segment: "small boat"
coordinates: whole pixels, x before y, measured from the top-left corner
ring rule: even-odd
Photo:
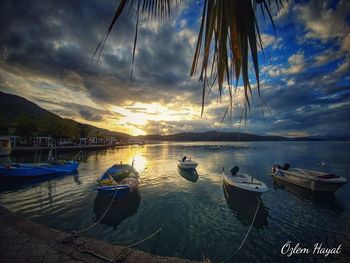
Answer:
[[[250,193],[259,195],[260,194],[268,191],[268,188],[265,183],[262,182],[246,174],[240,173],[238,173],[239,169],[239,167],[238,166],[234,166],[229,172],[223,171],[223,179],[225,183],[229,186],[245,192],[249,192]]]
[[[316,171],[299,168],[291,168],[290,170],[290,165],[287,163],[282,166],[276,165],[272,166],[272,176],[279,180],[285,181],[310,190],[312,191],[329,192],[335,192],[343,185],[347,182],[346,178],[330,173]]]
[[[0,157],[5,156],[9,156],[11,153],[12,148],[11,147],[11,139],[8,137],[0,137]]]
[[[41,163],[9,163],[0,165],[0,176],[11,177],[36,177],[49,175],[54,174],[67,174],[77,172],[78,167],[79,163],[75,161],[53,161],[55,162]]]
[[[226,200],[228,206],[234,213],[235,217],[239,220],[245,225],[250,225],[254,217],[255,211],[257,214],[253,226],[258,229],[262,229],[268,225],[268,217],[269,213],[267,209],[264,204],[264,202],[261,198],[253,194],[253,195],[249,192],[243,192],[232,187],[230,187],[223,183],[223,188],[224,196]],[[260,200],[260,205],[258,210],[256,212],[257,206]]]
[[[191,160],[191,158],[189,159],[188,160],[186,156],[185,156],[181,159],[183,160],[178,160],[178,166],[180,169],[191,170],[195,169],[198,165],[198,163],[194,161]]]
[[[98,186],[93,189],[100,191],[118,191],[118,196],[121,196],[127,193],[132,192],[138,189],[139,181],[139,174],[133,166],[126,164],[115,164],[108,169],[99,177],[98,182]]]

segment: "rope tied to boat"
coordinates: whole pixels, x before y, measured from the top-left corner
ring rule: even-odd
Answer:
[[[251,230],[256,218],[257,214],[258,211],[260,206],[261,200],[257,198],[258,202],[256,210],[252,221],[248,230],[239,247],[228,257],[221,261],[221,263],[227,262],[229,260],[237,254],[243,246]]]
[[[90,248],[89,244],[89,240],[86,240],[79,244],[76,244],[74,241],[75,238],[79,236],[84,236],[76,232],[72,235],[62,241],[61,239],[61,242],[65,244],[70,244],[82,253],[87,253],[91,255],[104,260],[112,263],[119,262],[124,262],[129,255],[134,251],[133,247],[142,243],[143,243],[152,238],[158,234],[159,235],[162,230],[161,226],[160,228],[150,235],[143,239],[127,246],[125,247],[118,253],[111,258],[110,258],[99,253]],[[57,238],[56,239],[58,242]]]
[[[86,228],[76,232],[77,236],[78,235],[87,231],[91,229],[101,222],[102,219],[106,216],[112,205],[117,195],[118,189],[116,189],[114,193],[113,197],[106,210],[102,215],[95,223],[90,226]]]
[[[131,248],[146,241],[150,239],[158,234],[159,235],[162,230],[162,227],[159,228],[159,229],[147,237],[140,241],[134,243],[125,247],[122,251],[115,256],[113,257],[113,261],[111,262],[120,262],[124,261],[129,254],[135,250]]]

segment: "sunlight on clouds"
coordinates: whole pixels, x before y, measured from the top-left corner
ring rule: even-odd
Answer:
[[[123,115],[123,117],[118,120],[117,123],[125,128],[129,127],[130,129],[129,133],[134,135],[138,135],[145,134],[147,130],[148,123],[154,121],[160,122],[165,121],[169,122],[173,121],[190,120],[198,119],[199,115],[199,111],[185,105],[176,105],[170,104],[166,105],[162,105],[159,103],[146,103],[136,102],[133,104],[126,105],[125,107],[111,105],[111,111]],[[167,128],[163,128],[162,131],[163,133],[167,133]]]

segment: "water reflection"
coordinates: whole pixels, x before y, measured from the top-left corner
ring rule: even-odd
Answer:
[[[122,197],[115,199],[112,204],[110,208],[106,214],[101,221],[101,223],[110,226],[112,226],[114,230],[123,220],[136,214],[137,211],[140,204],[141,198],[139,191],[134,191]],[[95,221],[99,220],[104,214],[113,199],[113,193],[98,192],[98,193],[94,201],[93,209],[95,214]]]
[[[146,237],[160,226],[164,227],[156,250],[157,255],[177,256],[199,261],[204,253],[215,262],[227,255],[233,244],[239,245],[254,216],[257,205],[256,199],[248,200],[222,188],[222,168],[228,169],[237,163],[244,171],[262,181],[267,181],[266,172],[270,171],[270,164],[286,160],[306,167],[312,162],[327,160],[338,173],[350,179],[348,172],[350,168],[349,159],[350,142],[259,142],[233,143],[179,143],[121,147],[108,150],[84,152],[80,155],[79,177],[68,175],[50,178],[50,183],[43,178],[24,183],[20,182],[12,183],[11,187],[7,184],[0,182],[0,203],[27,218],[61,230],[73,230],[82,229],[95,223],[105,211],[113,196],[103,198],[93,189],[99,176],[111,165],[122,162],[131,164],[134,157],[136,169],[140,172],[147,166],[147,170],[141,174],[142,181],[140,187],[142,198],[138,195],[118,200],[97,228],[89,232],[94,238],[109,241],[118,244],[126,241],[135,242]],[[272,180],[267,180],[272,191],[263,195],[255,222],[252,237],[258,234],[259,238],[254,240],[248,239],[236,257],[236,261],[249,262],[284,262],[286,257],[272,251],[286,242],[286,238],[299,242],[310,248],[317,242],[334,240],[345,249],[349,247],[348,231],[350,211],[350,183],[346,184],[336,195],[324,202],[319,198],[304,193],[289,193],[286,188],[273,191]],[[197,168],[200,177],[196,183],[189,182],[179,174],[176,163],[177,158],[190,153],[199,164]],[[12,161],[25,162],[34,161],[34,154],[30,155],[11,156]],[[77,153],[59,153],[59,159],[72,159]],[[151,253],[150,242],[146,243],[139,248]],[[305,255],[305,261],[312,262],[315,258],[311,255]],[[345,235],[330,232],[334,230],[345,231]],[[340,255],[345,262],[346,251]],[[331,210],[326,207],[339,211],[341,215]]]
[[[343,204],[338,201],[334,193],[318,192],[313,192],[307,189],[302,188],[293,184],[273,178],[273,185],[275,190],[282,189],[292,194],[296,197],[302,201],[308,201],[320,207],[328,209],[336,212],[340,214],[344,212],[345,208]]]
[[[230,187],[223,183],[223,190],[226,201],[228,206],[231,210],[235,212],[237,218],[245,225],[250,225],[254,217],[255,213],[258,203],[258,199],[260,200],[260,204],[253,226],[258,229],[262,229],[269,224],[267,219],[268,215],[268,211],[263,202],[260,198],[255,195],[251,195],[245,193],[241,191],[238,191]]]
[[[45,183],[49,183],[53,182],[55,186],[58,182],[66,180],[69,177],[73,177],[75,183],[79,185],[81,184],[81,180],[80,182],[78,171],[74,173],[66,174],[53,174],[44,176],[36,177],[12,177],[0,176],[0,182],[1,186],[0,188],[0,192],[9,192],[23,189],[36,187],[38,186],[42,187]]]
[[[199,177],[198,173],[197,173],[196,169],[192,170],[187,170],[179,168],[178,167],[178,171],[181,176],[185,179],[189,181],[194,183],[197,182],[197,181]]]

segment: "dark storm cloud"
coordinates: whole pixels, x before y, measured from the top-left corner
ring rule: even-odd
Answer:
[[[281,85],[275,85],[264,90],[263,96],[271,110],[271,114],[265,109],[265,116],[259,111],[259,107],[253,108],[251,114],[248,114],[248,120],[254,132],[261,132],[266,133],[270,132],[283,133],[287,131],[302,131],[309,134],[318,135],[332,134],[333,135],[341,135],[348,134],[350,127],[348,116],[350,108],[350,86],[331,86],[319,84],[314,86],[310,85],[306,81],[292,87],[288,87]],[[242,108],[237,108],[232,121],[239,121]],[[255,99],[258,105],[259,99]],[[262,101],[259,106],[263,106]]]
[[[2,4],[0,19],[3,26],[3,31],[0,38],[4,54],[3,55],[9,63],[19,63],[29,66],[33,65],[44,72],[51,69],[61,71],[65,68],[76,70],[88,69],[90,65],[89,57],[93,49],[97,44],[99,40],[100,32],[103,32],[106,20],[113,12],[110,1],[101,1],[101,5],[95,5],[93,1],[7,1]]]
[[[0,13],[0,21],[3,27],[0,39],[1,47],[0,51],[7,64],[13,65],[17,64],[37,70],[43,75],[52,75],[64,78],[68,72],[75,72],[82,77],[87,91],[92,98],[102,102],[122,104],[126,100],[135,101],[139,100],[168,102],[180,92],[189,91],[194,95],[190,98],[194,101],[200,101],[200,87],[195,93],[187,87],[198,84],[188,84],[188,75],[193,49],[189,41],[190,35],[185,36],[179,35],[171,21],[166,22],[156,30],[149,27],[147,21],[140,23],[138,44],[134,70],[134,80],[130,81],[131,52],[135,27],[131,12],[129,16],[124,14],[110,36],[104,49],[99,64],[91,61],[92,54],[106,29],[114,11],[113,1],[107,0],[98,2],[94,1],[49,1],[41,2],[33,0],[31,1],[3,1]]]
[[[92,121],[99,121],[103,119],[102,115],[109,118],[118,119],[125,116],[118,113],[103,109],[100,109],[76,103],[65,102],[59,99],[37,98],[37,102],[48,105],[57,106],[67,110],[50,110],[55,113],[56,113],[65,117],[73,118],[78,117],[82,117],[87,120]]]
[[[201,106],[202,83],[195,80],[188,80],[196,36],[190,29],[198,22],[196,17],[181,17],[173,16],[172,20],[159,24],[154,21],[141,21],[139,29],[133,79],[130,79],[132,47],[135,28],[133,13],[123,15],[112,32],[98,64],[90,59],[111,20],[118,1],[104,0],[69,1],[3,0],[0,5],[0,20],[2,27],[0,37],[0,71],[30,79],[34,74],[37,79],[41,77],[45,80],[43,91],[50,85],[58,82],[66,88],[87,95],[98,105],[111,105],[120,106],[131,105],[135,102],[167,104],[174,108],[190,104],[195,107]],[[265,117],[261,112],[262,103],[255,94],[252,110],[247,119],[247,126],[242,125],[242,131],[246,131],[260,133],[294,131],[300,130],[311,133],[343,133],[350,128],[348,118],[350,95],[348,83],[340,83],[346,73],[346,62],[340,71],[326,69],[318,67],[313,68],[313,58],[305,62],[307,54],[314,49],[319,53],[330,48],[330,41],[336,39],[345,51],[347,42],[346,30],[333,37],[333,29],[323,26],[317,27],[318,16],[308,12],[309,3],[305,3],[304,8],[296,8],[288,5],[289,10],[298,10],[303,16],[296,22],[291,11],[284,18],[284,24],[301,27],[300,32],[307,32],[308,40],[322,37],[322,41],[328,41],[328,47],[319,42],[316,47],[311,44],[295,47],[295,54],[302,54],[300,69],[294,68],[293,75],[286,72],[292,68],[288,58],[292,56],[293,50],[273,52],[272,57],[278,56],[286,60],[279,68],[283,74],[267,80],[262,94],[272,111],[272,115],[265,112]],[[229,124],[229,117],[222,126],[218,126],[228,105],[224,103],[216,107],[206,107],[204,116],[209,115],[211,119],[200,118],[200,109],[197,120],[150,122],[148,133],[156,133],[164,129],[169,133],[190,130],[210,130],[214,129],[228,131],[234,129]],[[65,102],[57,98],[37,98],[37,101],[53,107],[53,111],[66,117],[83,118],[91,121],[110,118],[117,119],[124,116],[107,110],[81,104],[79,97],[72,100],[78,103]],[[297,40],[290,30],[285,30],[280,36],[285,47],[296,45]],[[231,122],[239,122],[243,108],[236,104]],[[177,19],[192,20],[192,24],[181,28]],[[128,107],[133,113],[144,113],[145,109]],[[206,106],[218,97],[214,90]],[[8,85],[10,77],[5,80],[0,80],[0,85]],[[285,80],[291,80],[294,84],[287,86]],[[327,6],[323,5],[322,13],[327,11]],[[321,34],[317,34],[319,28],[323,29]]]

